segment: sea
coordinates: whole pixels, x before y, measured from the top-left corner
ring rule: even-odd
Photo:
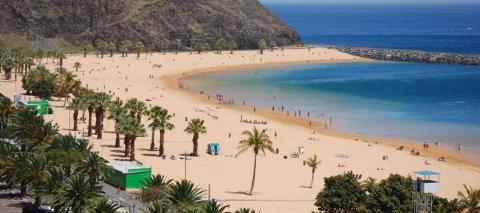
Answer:
[[[356,47],[366,47],[421,50],[440,52],[449,52],[471,54],[480,54],[480,2],[476,4],[454,4],[455,0],[450,4],[267,4],[268,8],[277,16],[298,32],[306,43]]]
[[[478,156],[480,149],[480,67],[457,65],[387,62],[357,62],[353,63],[327,63],[256,69],[241,72],[213,73],[191,77],[183,80],[183,84],[188,85],[192,90],[201,91],[211,94],[221,94],[237,103],[246,102],[250,105],[269,108],[282,106],[292,112],[300,109],[303,113],[309,112],[312,119],[327,121],[332,117],[333,124],[338,130],[357,134],[412,141],[422,143],[426,141],[430,143],[438,142],[451,148],[461,145],[465,151],[480,160]],[[341,5],[304,4],[276,5],[269,4],[268,6],[274,13],[297,31],[306,43],[326,45],[405,49],[472,54],[480,54],[480,5],[435,5],[431,4],[399,5],[371,5],[367,4]]]

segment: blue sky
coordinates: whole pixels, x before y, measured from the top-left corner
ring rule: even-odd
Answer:
[[[480,3],[480,0],[260,0],[261,2],[266,3],[331,3],[384,3],[418,3],[450,3],[454,4],[465,3]]]

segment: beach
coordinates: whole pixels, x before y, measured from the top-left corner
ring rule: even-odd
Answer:
[[[315,209],[314,202],[315,196],[322,188],[323,178],[349,171],[362,175],[362,180],[372,177],[378,180],[385,178],[390,174],[412,175],[415,170],[431,170],[441,173],[441,192],[437,195],[449,198],[456,198],[458,191],[463,189],[463,184],[470,185],[475,188],[480,188],[480,169],[476,164],[459,153],[439,147],[435,147],[424,150],[421,144],[416,144],[406,141],[395,141],[338,132],[331,128],[324,129],[323,121],[311,121],[307,119],[289,116],[266,109],[221,103],[213,97],[193,92],[179,85],[178,79],[207,72],[242,70],[264,66],[273,67],[296,64],[331,62],[370,61],[333,50],[317,47],[312,49],[302,48],[293,48],[272,51],[266,49],[264,55],[260,55],[258,51],[250,50],[229,52],[225,51],[221,55],[212,52],[199,54],[189,52],[141,54],[139,59],[134,53],[123,59],[120,55],[98,57],[89,54],[85,59],[82,55],[69,55],[63,66],[73,71],[73,63],[80,62],[82,66],[78,72],[74,72],[84,85],[96,91],[104,91],[122,99],[137,98],[152,106],[157,105],[165,108],[175,115],[173,122],[176,128],[165,133],[165,151],[167,156],[175,155],[177,160],[163,159],[158,156],[158,152],[148,150],[151,138],[151,130],[147,130],[147,135],[136,140],[136,159],[144,164],[153,168],[153,173],[162,174],[174,179],[188,178],[204,189],[210,188],[211,197],[222,201],[231,206],[231,211],[240,207],[246,207],[267,212],[310,212]],[[254,126],[266,130],[280,154],[268,153],[259,157],[257,163],[257,179],[253,196],[245,195],[250,186],[253,163],[253,153],[247,152],[236,157],[238,142],[245,137],[241,133],[246,130],[252,130]],[[107,120],[104,127],[105,131],[103,139],[90,138],[94,148],[107,160],[123,159],[123,148],[112,148],[115,142],[114,121]],[[190,118],[200,118],[205,120],[208,133],[200,135],[199,156],[185,162],[179,159],[181,154],[192,151],[192,136],[184,132],[187,122]],[[87,129],[84,122],[79,123],[79,132],[69,131],[73,124],[71,113],[63,107],[63,99],[53,100],[54,114],[45,118],[59,124],[62,133],[70,132],[79,136]],[[311,170],[302,162],[315,154],[322,162],[317,170],[313,188],[307,188],[310,180]],[[15,90],[22,92],[20,82],[3,81],[0,87],[3,94],[13,97]],[[213,142],[219,143],[221,147],[220,156],[211,156],[205,152],[207,144]],[[255,124],[240,122],[241,117],[251,120],[267,121],[267,124]],[[304,154],[292,159],[291,154],[298,151],[298,147],[304,147]],[[410,153],[411,149],[419,150],[422,155],[413,157]],[[52,70],[58,66],[50,61],[46,66]],[[440,162],[435,159],[444,155],[448,162]],[[405,146],[404,151],[395,150],[400,146]],[[142,121],[148,126],[147,118]],[[383,160],[383,156],[388,156],[388,160]]]

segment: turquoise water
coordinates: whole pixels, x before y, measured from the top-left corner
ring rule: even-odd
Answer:
[[[332,116],[334,126],[340,130],[365,135],[379,136],[386,138],[411,140],[421,142],[426,141],[441,141],[452,147],[458,144],[473,152],[480,150],[480,67],[452,65],[382,62],[370,62],[366,63],[336,63],[289,66],[280,68],[260,69],[245,72],[213,73],[196,76],[183,80],[183,84],[196,91],[203,91],[212,95],[221,94],[237,103],[245,102],[251,106],[260,106],[269,108],[283,106],[285,111],[291,112],[301,110],[304,117],[308,111],[312,119],[327,121]]]

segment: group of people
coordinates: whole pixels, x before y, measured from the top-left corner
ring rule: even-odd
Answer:
[[[260,124],[267,125],[268,123],[267,121],[263,120],[259,121],[255,120],[252,121],[252,120],[251,120],[244,119],[240,121],[244,123],[256,124]]]

